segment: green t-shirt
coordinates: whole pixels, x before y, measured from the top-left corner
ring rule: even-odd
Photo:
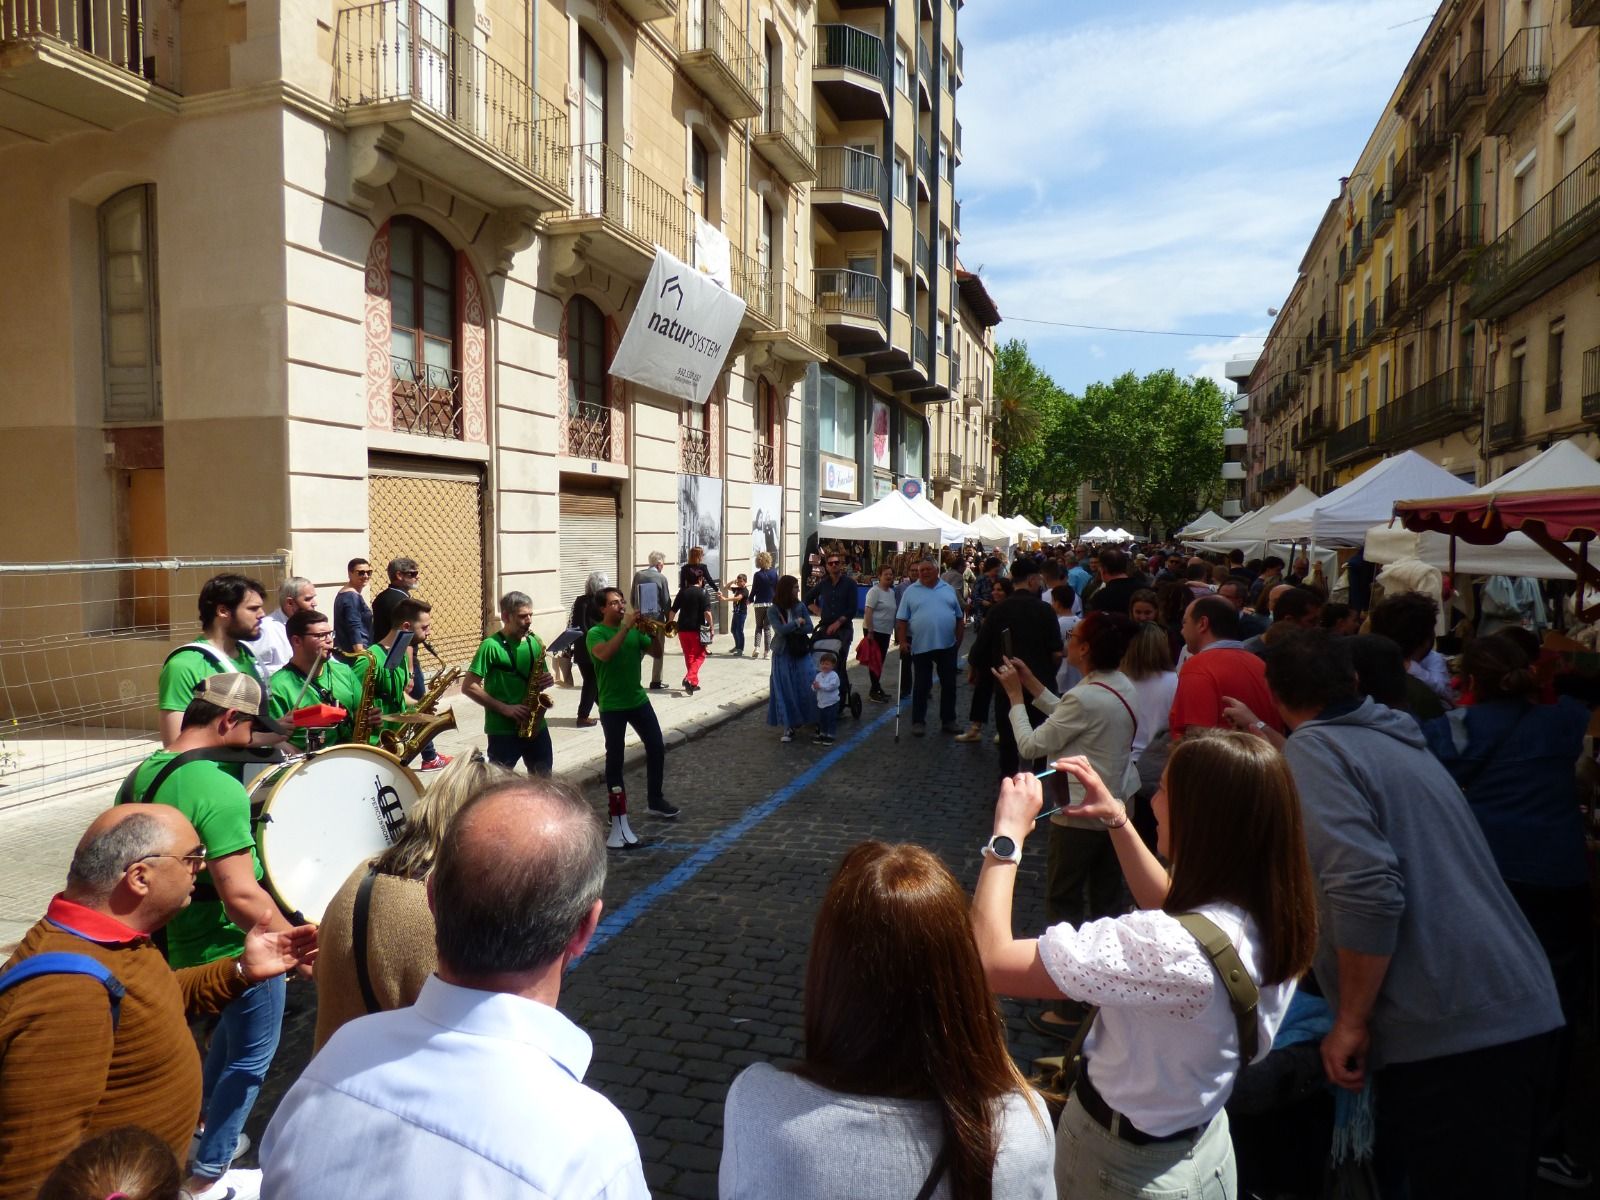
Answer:
[[[378,673],[373,692],[373,704],[383,713],[405,712],[407,706],[406,695],[411,683],[409,656],[403,656],[400,664],[391,669],[382,666],[388,652],[381,646],[373,646],[370,651],[375,657],[370,660],[364,655],[352,661],[351,668],[359,691],[364,688],[368,672],[375,669]]]
[[[544,654],[544,647],[538,638],[531,634],[513,643],[503,632],[497,632],[481,643],[468,670],[481,680],[485,691],[494,699],[512,705],[522,705],[527,699],[529,679],[534,670],[534,663]],[[490,734],[516,734],[516,723],[492,709],[485,708],[485,733]],[[546,726],[542,715],[534,731],[535,736]]]
[[[249,796],[242,784],[223,769],[223,764],[201,761],[184,764],[164,780],[155,802],[178,808],[196,829],[210,858],[216,859],[248,849],[256,880],[264,875],[251,829]],[[194,899],[166,925],[169,962],[175,968],[195,966],[242,953],[245,933],[229,919],[220,900]],[[151,755],[135,773],[134,798],[141,799],[157,773],[176,753],[164,750]],[[211,885],[210,872],[202,869],[196,883]]]
[[[269,715],[276,720],[286,718],[297,707],[310,707],[322,702],[345,708],[350,716],[328,732],[324,744],[331,745],[349,742],[362,690],[362,682],[351,668],[338,661],[328,661],[319,669],[315,686],[305,689],[305,677],[289,663],[273,674],[269,687]],[[306,743],[306,730],[296,729],[290,735],[291,743],[304,751]]]
[[[163,711],[184,712],[193,700],[195,686],[206,677],[224,672],[207,650],[180,648],[181,652],[174,652],[162,666],[158,686],[158,708]],[[254,654],[240,642],[236,654],[230,661],[239,673],[261,677],[256,669]],[[222,769],[236,779],[243,779],[243,763],[225,764]]]
[[[630,630],[608,662],[593,655],[595,647],[610,640],[617,634],[614,628],[602,624],[591,629],[585,639],[597,676],[597,693],[598,707],[601,712],[621,711],[636,708],[646,703],[648,698],[641,681],[640,667],[645,653],[651,644],[651,639],[637,628]]]

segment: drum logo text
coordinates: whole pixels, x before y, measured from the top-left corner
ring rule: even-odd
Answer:
[[[373,801],[376,814],[383,829],[386,842],[391,845],[398,841],[405,828],[406,820],[397,789],[390,785],[384,783],[381,776],[375,776],[374,780],[376,791]]]

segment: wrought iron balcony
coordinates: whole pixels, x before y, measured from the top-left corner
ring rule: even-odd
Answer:
[[[463,437],[460,371],[391,356],[393,429],[398,432],[460,441]]]
[[[1405,275],[1400,275],[1392,278],[1384,287],[1381,322],[1383,327],[1392,327],[1397,325],[1405,308]]]
[[[531,207],[540,212],[557,212],[569,203],[569,151],[566,113],[532,91],[519,69],[502,63],[413,0],[383,0],[338,12],[334,58],[336,99],[349,126],[386,125],[399,133],[393,155],[497,207]]]
[[[1575,27],[1580,27],[1600,25],[1600,0],[1571,0],[1569,15],[1570,24]]]
[[[970,412],[980,411],[983,407],[985,400],[980,380],[968,380],[960,392],[963,404],[966,410]]]
[[[1408,309],[1422,302],[1434,289],[1434,282],[1431,275],[1430,264],[1430,248],[1424,244],[1410,259],[1407,275],[1409,282],[1402,302]]]
[[[932,363],[931,339],[925,329],[918,325],[914,325],[912,331],[912,360],[921,366],[925,376],[932,370]]]
[[[1498,447],[1514,441],[1521,435],[1523,422],[1523,406],[1526,387],[1526,381],[1508,383],[1491,391],[1487,399],[1489,418],[1488,440],[1491,446]]]
[[[774,448],[771,441],[758,435],[754,439],[752,449],[752,482],[770,484],[777,483]]]
[[[680,472],[684,474],[707,476],[714,475],[710,431],[679,423]]]
[[[1460,132],[1465,125],[1468,114],[1475,106],[1483,101],[1486,88],[1484,73],[1484,52],[1480,51],[1467,53],[1447,82],[1444,115],[1444,128],[1447,133]]]
[[[984,490],[988,485],[988,473],[986,467],[982,465],[975,465],[967,468],[967,480],[970,486],[978,490]]]
[[[1317,319],[1314,331],[1316,352],[1319,356],[1335,348],[1339,338],[1336,320],[1327,312],[1323,312]]]
[[[752,139],[757,150],[774,166],[787,182],[796,183],[814,180],[817,172],[815,132],[811,121],[793,94],[778,86],[767,88],[761,126]]]
[[[1582,362],[1581,393],[1581,415],[1588,420],[1600,420],[1600,345],[1585,351]]]
[[[1368,224],[1374,239],[1382,235],[1392,227],[1395,214],[1395,203],[1391,194],[1385,188],[1380,188],[1374,195],[1369,205]]]
[[[890,181],[882,160],[875,154],[848,146],[837,145],[819,147],[817,180],[812,193],[812,204],[838,231],[887,228]]]
[[[947,484],[959,481],[963,476],[961,456],[953,453],[940,453],[933,456],[931,474],[932,481],[936,483]]]
[[[119,129],[157,114],[176,114],[180,80],[177,47],[179,21],[177,0],[3,0],[0,4],[0,97],[8,100],[1,126],[25,140],[49,141],[87,130]]]
[[[918,190],[924,200],[931,198],[930,184],[934,176],[932,152],[927,138],[919,132],[916,137],[915,150],[915,170]]]
[[[687,262],[690,258],[690,211],[681,193],[668,190],[603,142],[572,147],[574,195],[569,209],[551,220],[550,230],[557,247],[558,274],[570,274],[595,261],[632,279],[643,280],[658,246]]]
[[[761,57],[733,16],[715,0],[694,0],[684,8],[677,25],[677,45],[680,69],[726,116],[737,119],[756,116],[762,111]]]
[[[916,70],[919,89],[919,107],[924,110],[931,110],[933,94],[936,90],[933,80],[932,53],[927,43],[919,39],[916,54]]]
[[[1339,464],[1370,456],[1374,452],[1371,445],[1371,428],[1369,419],[1364,416],[1357,419],[1350,424],[1331,432],[1328,437],[1325,453],[1327,464]]]
[[[1548,25],[1520,29],[1514,36],[1494,68],[1489,79],[1485,122],[1486,132],[1498,135],[1509,134],[1522,115],[1537,104],[1549,86],[1551,71],[1551,49]]]
[[[813,71],[813,84],[840,120],[886,119],[889,115],[889,97],[892,92],[893,60],[879,37],[869,31],[847,24],[824,24],[817,27],[816,52]]]
[[[568,402],[568,413],[566,423],[566,454],[572,457],[607,462],[612,461],[612,414],[609,406],[573,400]]]
[[[890,303],[888,291],[881,278],[874,274],[824,267],[813,272],[817,303],[826,329],[844,355],[865,352],[882,347],[886,343],[890,324]]]
[[[1338,280],[1341,285],[1350,283],[1354,276],[1356,268],[1353,245],[1348,242],[1340,246],[1338,256]]]
[[[1373,239],[1368,234],[1369,227],[1366,223],[1364,218],[1359,218],[1355,221],[1351,234],[1352,262],[1357,265],[1366,261],[1371,255],[1373,248]]]
[[[737,249],[730,248],[730,271],[733,291],[746,301],[745,327],[776,329],[780,320],[780,283],[771,267],[760,263],[750,256]]]
[[[1422,112],[1412,125],[1411,150],[1415,158],[1418,170],[1424,172],[1443,159],[1449,152],[1449,139],[1442,128],[1441,114],[1436,104]]]
[[[1474,316],[1492,318],[1505,317],[1600,257],[1600,151],[1580,164],[1483,251],[1472,264],[1470,309]]]
[[[1480,203],[1461,206],[1440,226],[1435,239],[1433,260],[1434,268],[1443,282],[1460,272],[1469,262],[1473,252],[1482,247],[1485,204]]]
[[[1417,190],[1421,182],[1422,175],[1409,149],[1399,154],[1390,182],[1390,192],[1396,205],[1403,205]]]
[[[783,290],[785,299],[783,318],[783,327],[799,346],[817,355],[826,356],[827,339],[815,300],[792,285],[785,285]]]
[[[1481,373],[1463,374],[1451,369],[1396,397],[1376,411],[1376,441],[1387,450],[1404,448],[1469,427],[1480,420],[1483,403]]]
[[[1378,302],[1374,300],[1368,302],[1365,307],[1362,319],[1361,336],[1361,343],[1362,347],[1369,346],[1376,340],[1378,331]]]
[[[1358,330],[1358,323],[1353,319],[1347,326],[1344,352],[1347,359],[1353,358],[1359,349]]]

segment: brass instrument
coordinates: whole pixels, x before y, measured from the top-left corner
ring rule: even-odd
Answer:
[[[553,701],[538,684],[548,673],[545,654],[541,651],[531,666],[524,703],[529,709],[528,715],[517,727],[517,736],[521,738],[531,738],[534,734],[542,714],[553,706]]]
[[[350,739],[353,744],[369,744],[373,731],[371,725],[370,714],[373,705],[375,685],[379,667],[376,654],[370,649],[361,651],[351,662],[358,663],[364,658],[368,663],[368,668],[364,676],[363,687],[354,717]]]
[[[675,616],[670,616],[664,621],[641,615],[636,618],[634,628],[641,630],[649,637],[668,636],[675,636],[678,631]]]
[[[423,746],[439,735],[456,727],[454,712],[447,710],[428,723],[406,722],[395,728],[383,730],[380,734],[380,745],[400,759],[402,764],[408,764],[420,754]],[[423,696],[418,702],[414,714],[425,716],[437,714],[438,704],[444,693],[461,674],[460,668],[446,665],[440,669],[428,684]]]

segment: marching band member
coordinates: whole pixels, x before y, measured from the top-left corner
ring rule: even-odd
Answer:
[[[259,677],[252,650],[246,643],[256,640],[265,614],[265,587],[258,581],[236,574],[220,574],[205,582],[198,598],[198,612],[202,635],[170,653],[161,668],[158,687],[159,727],[163,747],[169,747],[180,733],[183,716],[194,696],[195,687],[208,675],[237,672]]]
[[[392,623],[382,639],[354,658],[350,664],[363,691],[369,672],[378,671],[372,690],[373,704],[383,716],[407,712],[412,707],[407,697],[411,686],[409,655],[403,656],[401,663],[390,669],[383,666],[401,632],[411,632],[415,641],[425,641],[431,626],[431,607],[426,601],[407,599],[394,608]],[[379,727],[376,723],[371,741],[377,743]]]
[[[549,775],[553,768],[553,746],[544,712],[533,713],[536,695],[556,683],[545,664],[545,648],[540,639],[531,633],[532,601],[526,593],[511,591],[501,598],[499,606],[503,627],[481,643],[463,681],[462,693],[484,708],[488,758],[496,765],[513,770],[520,759],[531,775]],[[520,731],[531,719],[532,732],[525,737]]]
[[[286,631],[291,650],[290,659],[273,675],[269,685],[269,714],[284,727],[290,727],[289,716],[294,710],[320,703],[345,709],[348,716],[335,727],[326,730],[324,744],[328,746],[350,742],[363,689],[363,679],[347,664],[325,657],[333,647],[333,630],[327,615],[315,610],[302,610],[293,614],[286,622]],[[303,752],[306,748],[306,729],[292,729],[289,741]]]
[[[605,779],[608,790],[611,827],[606,846],[613,849],[636,846],[639,840],[628,824],[626,795],[623,785],[623,765],[626,730],[631,725],[646,749],[648,805],[650,813],[665,819],[675,818],[681,810],[663,797],[664,743],[659,723],[639,676],[644,655],[660,660],[663,651],[661,634],[651,637],[635,626],[640,614],[628,611],[624,595],[618,588],[605,588],[601,593],[602,623],[589,631],[586,642],[598,676],[598,705],[605,741]]]

